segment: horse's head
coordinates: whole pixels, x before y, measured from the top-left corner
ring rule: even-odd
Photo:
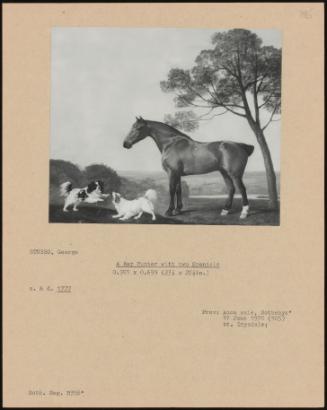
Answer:
[[[136,117],[136,121],[133,125],[129,133],[125,139],[123,143],[124,148],[130,148],[136,143],[142,140],[149,135],[150,130],[149,130],[147,122],[141,117]]]

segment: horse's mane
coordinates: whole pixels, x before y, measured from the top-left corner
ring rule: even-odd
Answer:
[[[172,131],[174,134],[175,137],[176,135],[176,133],[181,136],[187,139],[192,140],[192,138],[175,128],[165,123],[157,121],[145,120],[148,122],[155,124]]]

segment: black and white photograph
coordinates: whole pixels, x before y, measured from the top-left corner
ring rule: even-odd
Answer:
[[[61,2],[53,3],[9,3],[4,5],[4,109],[4,195],[4,274],[3,286],[4,304],[4,408],[141,409],[245,408],[249,409],[324,408],[324,234],[324,142],[325,109],[324,80],[324,5],[316,3],[222,2]],[[27,207],[17,201],[17,193],[24,199],[36,195]]]
[[[219,28],[215,29],[187,28],[148,28],[54,27],[51,34],[51,133],[49,199],[49,223],[187,224],[206,225],[251,225],[278,226],[280,222],[281,93],[282,32],[274,29]]]

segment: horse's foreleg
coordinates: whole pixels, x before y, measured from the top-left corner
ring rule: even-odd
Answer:
[[[221,173],[224,179],[228,192],[228,196],[223,209],[221,212],[221,215],[224,216],[228,215],[232,207],[233,199],[235,193],[235,189],[234,184],[232,178],[228,175],[226,171],[221,171]]]
[[[241,193],[243,205],[242,210],[240,217],[241,219],[245,219],[248,215],[249,211],[249,204],[247,196],[246,189],[244,185],[241,177],[234,177],[233,179],[235,184],[240,192]]]
[[[181,209],[183,208],[182,197],[182,190],[181,181],[181,177],[179,177],[177,184],[176,190],[177,202],[176,213],[181,213]]]
[[[168,210],[166,211],[166,215],[171,216],[173,215],[173,211],[175,208],[175,197],[178,180],[177,176],[173,174],[170,174],[169,177],[169,186],[170,198],[170,202]]]

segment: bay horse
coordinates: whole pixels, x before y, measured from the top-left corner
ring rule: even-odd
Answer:
[[[124,141],[122,146],[128,149],[138,142],[149,136],[153,139],[161,153],[163,169],[167,172],[169,179],[169,183],[170,203],[166,215],[173,215],[180,214],[183,206],[182,201],[181,176],[204,174],[219,170],[222,175],[228,191],[228,196],[224,206],[221,212],[222,217],[228,215],[231,209],[236,186],[241,193],[243,205],[240,217],[242,220],[248,216],[249,206],[246,189],[243,183],[242,178],[247,163],[248,157],[254,152],[254,146],[246,144],[229,141],[200,142],[192,139],[187,135],[167,124],[155,121],[145,120],[141,117],[136,117],[136,121]],[[177,198],[176,209],[175,206],[175,194]]]

